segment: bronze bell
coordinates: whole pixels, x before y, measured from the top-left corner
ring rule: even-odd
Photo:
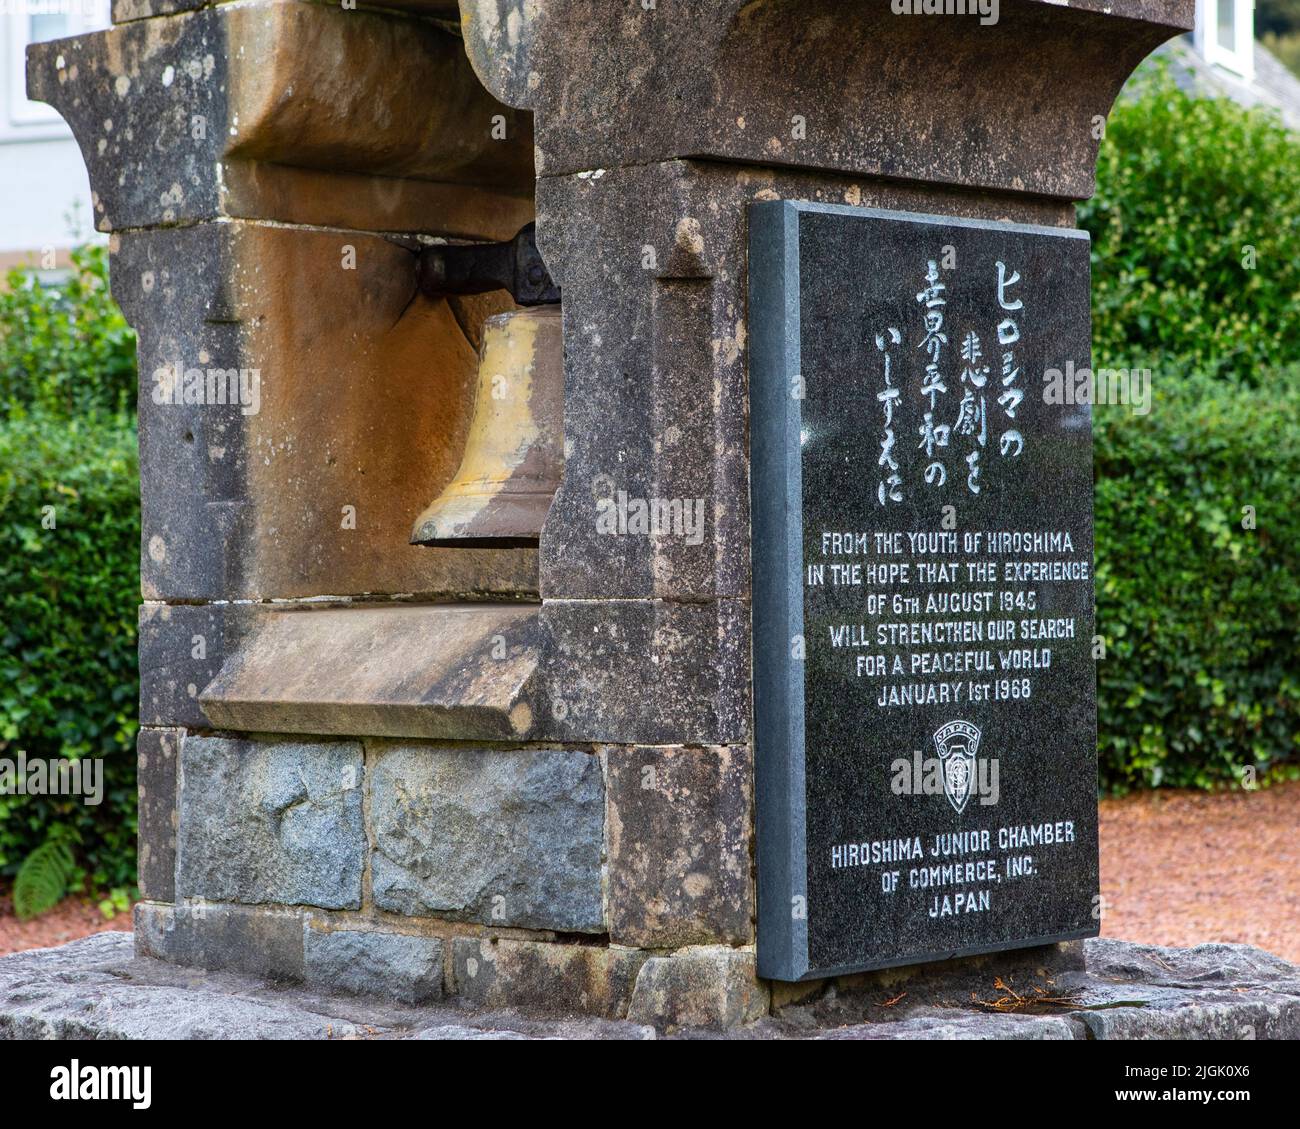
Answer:
[[[475,404],[462,463],[451,482],[417,519],[411,539],[413,544],[467,547],[517,547],[538,545],[542,525],[561,478],[563,462],[563,356],[561,310],[557,304],[515,310],[489,317],[484,323]]]

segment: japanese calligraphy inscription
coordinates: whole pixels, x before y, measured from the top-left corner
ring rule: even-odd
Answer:
[[[758,799],[759,967],[761,976],[791,980],[1091,936],[1098,932],[1091,408],[1044,397],[1044,371],[1089,365],[1089,243],[1075,230],[791,202],[763,202],[751,207],[750,291],[755,737]]]

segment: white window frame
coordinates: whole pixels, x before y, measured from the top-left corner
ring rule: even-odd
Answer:
[[[1195,44],[1198,50],[1209,63],[1219,66],[1247,81],[1253,80],[1255,72],[1254,63],[1254,0],[1233,0],[1234,10],[1233,16],[1236,48],[1232,49],[1220,43],[1218,33],[1218,0],[1200,0],[1195,36]]]
[[[26,92],[26,49],[30,41],[30,17],[34,14],[65,14],[69,17],[65,36],[74,36],[109,26],[109,0],[9,0],[0,9],[0,74],[5,79],[0,88],[0,141],[48,140],[71,137],[71,132],[57,111],[47,104],[29,101]]]

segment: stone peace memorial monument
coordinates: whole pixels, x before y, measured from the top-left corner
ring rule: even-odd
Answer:
[[[777,1028],[891,969],[912,984],[908,1004],[885,1016],[902,1032],[951,1034],[999,1023],[1048,1038],[1256,1026],[1260,1037],[1300,1028],[1298,1010],[1187,991],[1193,954],[1145,961],[1140,947],[1090,940],[1099,932],[1090,409],[1047,400],[1042,373],[1089,362],[1089,240],[1074,226],[1114,96],[1149,51],[1192,26],[1193,0],[1002,0],[995,17],[896,11],[886,0],[386,0],[382,8],[292,1],[114,0],[111,29],[29,49],[28,89],[69,121],[89,167],[97,227],[110,238],[113,295],[138,333],[142,517],[139,881],[134,938],[89,941],[5,1020],[8,1030],[47,1031],[63,991],[128,994],[80,1011],[76,1030],[145,1034],[164,1021],[128,995],[198,974],[282,984],[283,1030],[308,1035],[361,1007],[377,1029],[417,1028],[425,1013],[574,1015],[618,1029]],[[1145,991],[1151,1006],[1009,1017],[969,1011],[973,985],[992,995],[995,980],[1103,1001]],[[1258,955],[1215,958],[1256,986],[1288,975]],[[215,987],[204,1005],[210,1033],[233,1006]]]

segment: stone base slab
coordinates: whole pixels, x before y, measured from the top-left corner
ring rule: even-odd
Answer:
[[[1057,972],[1048,985],[1060,996],[1073,995],[1074,1005],[1003,1013],[981,1010],[971,999],[993,1000],[1003,993],[992,984],[988,969],[972,966],[964,983],[949,973],[928,986],[914,980],[893,990],[882,984],[826,986],[816,1001],[788,1006],[732,1029],[680,1028],[671,1033],[679,1037],[837,1039],[1294,1039],[1300,1036],[1300,968],[1250,946],[1218,944],[1172,949],[1099,939],[1085,942],[1086,969]],[[0,959],[0,1038],[164,1039],[543,1039],[566,1038],[649,1039],[658,1033],[650,1022],[524,1014],[448,1002],[409,1006],[291,986],[271,986],[243,974],[182,968],[135,956],[132,935],[109,931],[56,948],[19,953]],[[648,1019],[653,1008],[631,1009]]]

